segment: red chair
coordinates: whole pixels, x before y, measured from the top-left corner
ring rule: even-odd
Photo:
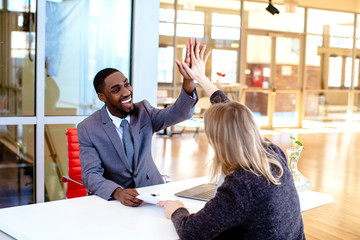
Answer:
[[[79,152],[80,152],[77,134],[77,128],[67,128],[66,131],[67,139],[68,161],[68,176],[63,176],[61,182],[67,182],[67,191],[66,193],[67,199],[85,196],[87,196],[87,189],[83,186],[81,176],[81,166],[79,156]]]

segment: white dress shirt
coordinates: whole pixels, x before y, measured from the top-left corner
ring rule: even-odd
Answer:
[[[126,119],[128,122],[130,126],[130,122],[131,120],[130,115],[128,115],[124,118],[120,118],[111,114],[107,107],[106,106],[106,110],[113,123],[114,124],[118,134],[122,142],[122,138],[123,130],[121,126],[120,128],[120,125],[123,119]]]

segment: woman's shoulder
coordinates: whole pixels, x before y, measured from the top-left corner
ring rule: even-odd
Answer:
[[[287,165],[286,155],[285,154],[281,148],[277,145],[270,141],[269,139],[265,138],[265,142],[264,147],[268,153],[269,153],[274,157],[279,160],[284,164]]]
[[[221,103],[225,103],[230,101],[230,100],[225,94],[225,93],[220,90],[215,91],[211,96],[210,99],[211,104]]]
[[[257,192],[259,191],[263,191],[269,186],[268,182],[265,177],[263,177],[258,174],[257,174],[250,170],[241,168],[239,168],[232,173],[226,176],[224,182],[222,186],[226,188],[229,191],[233,191],[237,192],[239,188],[240,189],[245,189],[247,193],[247,194],[252,195]]]
[[[252,187],[249,188],[249,184],[254,180],[252,176],[253,174],[246,170],[241,168],[239,168],[232,173],[225,176],[224,181],[220,187],[227,189],[227,191],[233,191],[238,192],[239,189],[249,189]]]
[[[216,194],[217,199],[222,202],[226,202],[228,203],[232,202],[234,209],[239,207],[246,210],[250,200],[250,195],[251,188],[248,184],[245,176],[242,174],[240,168],[234,172],[226,176],[223,183],[218,187]],[[246,211],[244,210],[243,215]]]

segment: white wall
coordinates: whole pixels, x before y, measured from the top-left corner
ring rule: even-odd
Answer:
[[[149,101],[151,105],[156,106],[157,102],[157,91],[158,57],[159,35],[158,25],[159,21],[159,12],[160,4],[159,0],[134,0],[133,25],[133,38],[132,71],[132,77],[131,82],[133,88],[134,102],[137,102],[145,99]]]
[[[158,30],[160,4],[159,0],[134,0],[133,23],[133,33],[132,46],[133,50],[132,55],[132,75],[131,84],[133,88],[133,93],[134,103],[145,99],[153,106],[157,106],[157,90],[158,60],[159,34],[159,28]],[[156,151],[155,140],[156,136],[154,134],[152,142],[152,155],[155,160]]]

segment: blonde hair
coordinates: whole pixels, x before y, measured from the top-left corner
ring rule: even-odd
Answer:
[[[232,173],[237,169],[242,168],[258,176],[264,176],[268,182],[276,185],[280,184],[279,178],[283,175],[283,169],[281,164],[272,153],[266,150],[265,146],[269,144],[261,134],[259,129],[251,112],[246,106],[236,102],[229,102],[225,103],[220,103],[212,105],[204,114],[205,130],[209,143],[213,147],[215,154],[211,168],[211,178],[215,180],[220,173],[227,175]],[[271,170],[271,165],[274,165],[278,170],[275,177]]]

